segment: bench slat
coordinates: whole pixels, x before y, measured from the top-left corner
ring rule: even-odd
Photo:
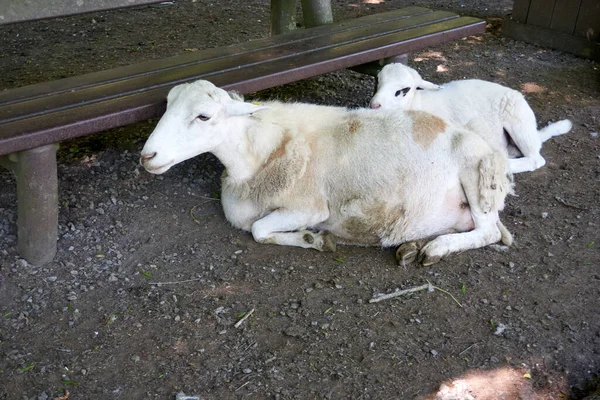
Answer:
[[[102,101],[115,97],[148,90],[189,80],[190,76],[207,78],[233,70],[237,70],[249,67],[255,67],[265,62],[270,63],[293,56],[295,60],[336,47],[344,46],[351,43],[370,41],[380,36],[431,24],[439,24],[444,21],[457,18],[455,14],[447,12],[435,12],[415,16],[410,19],[388,22],[375,27],[369,26],[361,28],[313,38],[311,40],[299,41],[266,48],[259,48],[255,51],[209,59],[201,59],[194,63],[184,63],[180,67],[164,69],[150,73],[112,81],[48,96],[25,100],[0,108],[0,120],[7,122],[55,111],[71,107],[78,107],[81,103]]]
[[[282,45],[296,43],[334,34],[405,19],[422,14],[432,13],[435,11],[425,8],[413,6],[384,13],[376,14],[350,20],[346,20],[339,23],[320,26],[305,30],[298,30],[290,33],[249,41],[228,46],[187,53],[158,60],[153,60],[108,70],[90,73],[68,78],[10,89],[10,91],[0,91],[0,106],[13,103],[22,100],[31,99],[41,96],[73,90],[97,84],[122,80],[141,75],[152,74],[169,69],[193,64],[204,61],[208,61],[243,54],[261,49],[266,49]]]
[[[331,36],[316,35],[309,41],[299,41],[287,46],[284,41],[263,52],[249,51],[243,55],[244,65],[236,67],[230,56],[214,57],[205,62],[197,58],[201,52],[194,53],[195,61],[186,53],[186,63],[180,68],[170,66],[156,73],[150,69],[141,74],[126,74],[127,78],[91,87],[83,85],[75,86],[81,89],[73,93],[64,93],[44,99],[36,98],[0,108],[2,117],[19,115],[12,108],[25,107],[29,114],[36,108],[27,108],[31,102],[45,100],[54,108],[46,114],[28,117],[10,122],[0,122],[0,155],[101,131],[157,116],[164,110],[166,94],[174,84],[208,78],[218,86],[247,93],[272,87],[313,76],[349,67],[479,33],[485,31],[485,22],[475,18],[461,17],[445,12],[429,12],[409,18],[412,26],[417,21],[423,22],[420,26],[404,29],[402,20],[389,24],[382,19],[376,25],[341,31]],[[441,19],[434,23],[427,19],[433,15]],[[63,103],[63,109],[56,109],[59,97]],[[244,45],[255,46],[251,42],[233,46],[239,48]],[[353,31],[363,34],[352,39]],[[78,99],[80,103],[74,106],[73,99]],[[262,53],[269,57],[257,57]]]

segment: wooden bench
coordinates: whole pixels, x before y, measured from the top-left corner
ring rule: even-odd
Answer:
[[[164,111],[166,94],[175,85],[200,79],[208,79],[218,86],[246,93],[257,91],[326,73],[388,58],[445,42],[484,32],[485,21],[470,17],[462,17],[450,12],[430,10],[419,6],[396,10],[224,47],[210,49],[69,78],[22,87],[0,92],[0,159],[5,167],[12,169],[17,176],[18,220],[18,250],[25,259],[34,264],[42,264],[52,260],[56,252],[58,217],[58,193],[55,144],[64,140],[94,133],[159,116]]]

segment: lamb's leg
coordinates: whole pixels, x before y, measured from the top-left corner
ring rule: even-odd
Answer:
[[[540,153],[542,145],[542,140],[537,130],[536,117],[524,98],[512,98],[506,102],[514,101],[514,104],[506,107],[506,116],[503,122],[504,128],[510,136],[517,147],[524,156],[520,158],[510,159],[508,163],[510,173],[518,173],[536,170],[547,163]]]
[[[479,161],[478,165],[464,166],[460,176],[460,180],[469,205],[475,228],[469,232],[449,234],[440,236],[425,245],[421,251],[424,267],[439,261],[448,254],[481,247],[494,243],[507,236],[507,231],[502,233],[500,226],[505,229],[499,222],[498,211],[503,208],[503,201],[510,187],[505,171],[505,157],[500,151],[494,151],[483,156]]]
[[[260,219],[254,222],[252,226],[252,233],[255,240],[260,243],[294,246],[306,248],[312,248],[322,251],[335,251],[336,245],[334,237],[326,231],[317,232],[313,232],[306,229],[308,227],[317,225],[328,218],[328,210],[314,210],[306,211],[279,209]]]

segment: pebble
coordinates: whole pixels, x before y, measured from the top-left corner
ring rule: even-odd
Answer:
[[[249,374],[253,371],[249,368],[245,368],[244,370],[243,368],[243,372],[246,374]]]
[[[591,132],[590,135],[592,138],[598,138],[598,134],[599,136],[598,132]]]
[[[131,358],[132,361],[136,363],[140,361],[141,357],[140,359],[140,356],[136,355],[133,355]]]
[[[436,357],[438,356],[438,352],[434,349],[433,349],[430,351],[433,356]]]

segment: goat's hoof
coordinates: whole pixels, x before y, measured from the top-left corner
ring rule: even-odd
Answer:
[[[336,250],[336,243],[334,235],[331,234],[327,231],[323,231],[321,232],[320,232],[323,241],[321,251],[328,252],[335,252]]]
[[[408,242],[410,243],[405,243],[398,247],[396,254],[396,259],[399,265],[405,265],[413,263],[415,261],[418,254],[419,250],[415,242]]]
[[[425,254],[422,261],[422,265],[425,267],[427,267],[437,263],[441,261],[442,257],[440,256],[430,256],[426,254]]]

